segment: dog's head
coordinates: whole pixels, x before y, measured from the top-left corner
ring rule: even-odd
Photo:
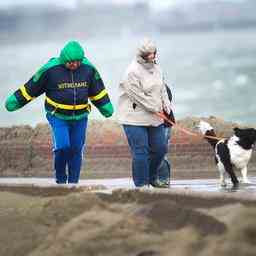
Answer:
[[[199,125],[198,123],[197,127],[200,131],[201,133],[205,135],[207,132],[208,131],[212,131],[213,129],[213,127],[208,123],[204,121],[200,120]]]
[[[240,139],[238,143],[239,144],[245,148],[251,148],[252,146],[256,141],[256,129],[252,128],[249,128],[241,129],[237,127],[235,127],[234,130],[234,134]]]

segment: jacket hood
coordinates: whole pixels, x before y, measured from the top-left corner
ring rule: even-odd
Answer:
[[[76,41],[69,41],[64,47],[61,51],[60,55],[59,59],[60,58],[61,63],[65,63],[76,60],[82,60],[84,57],[84,51],[81,45]]]
[[[151,63],[147,62],[144,58],[144,56],[150,53],[153,53],[157,51],[156,47],[153,41],[149,39],[144,39],[141,45],[137,50],[137,54],[136,56],[137,62],[143,65],[146,69],[152,69],[155,63]]]
[[[144,39],[141,45],[138,49],[138,50],[137,54],[141,56],[143,56],[147,54],[156,52],[156,47],[153,41],[149,39]]]

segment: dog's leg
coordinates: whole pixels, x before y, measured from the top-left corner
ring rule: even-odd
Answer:
[[[232,182],[234,187],[237,187],[239,183],[239,182],[234,172],[233,167],[231,163],[229,150],[226,144],[224,143],[219,143],[221,144],[217,144],[217,155],[220,161],[224,167],[225,171],[230,175],[231,179]]]
[[[217,164],[220,175],[220,183],[221,187],[226,187],[227,185],[226,181],[225,180],[226,173],[225,170],[224,165],[220,162]]]
[[[226,178],[226,173],[224,172],[225,173],[221,173],[220,176],[220,183],[222,187],[226,187],[227,185],[225,178]]]
[[[227,185],[226,181],[225,180],[225,173],[220,173],[220,183],[221,187],[226,187]]]
[[[250,185],[251,181],[248,179],[247,174],[247,166],[245,167],[242,169],[241,168],[241,172],[244,184],[245,183],[249,183]]]
[[[237,187],[239,184],[239,182],[237,178],[233,169],[233,167],[231,163],[224,163],[225,168],[226,172],[230,175],[231,179],[232,182],[234,187]]]

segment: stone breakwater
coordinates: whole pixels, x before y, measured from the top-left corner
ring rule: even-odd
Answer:
[[[51,136],[49,128],[47,124],[39,124],[34,128],[27,126],[18,126],[6,128],[0,128],[0,176],[30,177],[32,176],[41,177],[52,177],[52,153]],[[131,157],[125,136],[120,125],[111,120],[99,121],[90,120],[87,135],[87,144],[82,173],[82,178],[110,178],[127,177],[131,175]],[[186,118],[178,121],[178,125],[172,129],[172,135],[169,147],[168,157],[172,164],[173,178],[214,178],[218,177],[216,170],[212,148],[199,136],[194,136],[185,133],[178,128],[182,127],[194,133],[198,133],[196,126],[199,122],[199,118]],[[203,118],[210,123],[215,129],[218,137],[227,137],[233,134],[233,127],[242,125],[226,122],[219,118],[213,117]],[[255,151],[249,165],[249,174],[255,171],[256,156]]]

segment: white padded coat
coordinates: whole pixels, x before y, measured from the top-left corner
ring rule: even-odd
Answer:
[[[122,124],[144,126],[159,126],[164,121],[155,114],[164,110],[170,113],[171,105],[167,93],[161,69],[158,64],[146,62],[142,57],[144,54],[156,52],[156,48],[152,41],[146,40],[138,50],[136,57],[128,67],[119,85],[119,95],[117,111],[117,118],[119,123]]]

